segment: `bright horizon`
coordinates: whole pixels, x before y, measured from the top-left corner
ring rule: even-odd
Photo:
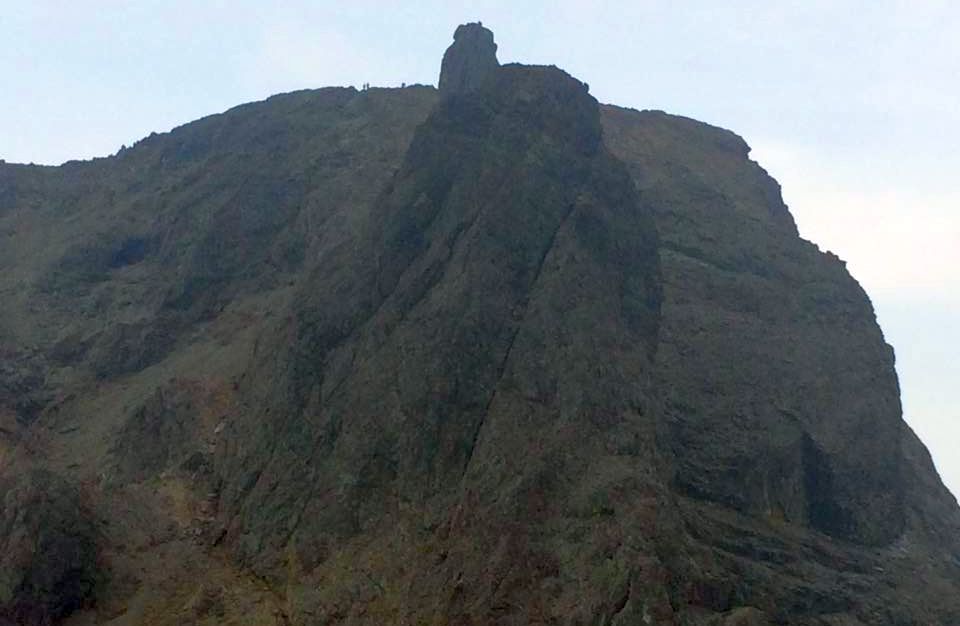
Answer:
[[[591,93],[602,102],[640,109],[660,109],[734,130],[753,147],[752,156],[779,181],[802,236],[841,257],[872,299],[884,334],[896,351],[905,417],[930,449],[947,487],[960,494],[960,409],[952,390],[960,375],[960,237],[960,37],[960,5],[944,1],[810,2],[779,8],[739,0],[718,8],[714,2],[557,2],[543,7],[505,2],[424,2],[413,8],[374,2],[335,3],[290,2],[268,7],[259,2],[179,2],[36,2],[0,6],[0,69],[6,85],[0,93],[0,160],[51,164],[112,154],[144,137],[279,92],[335,85],[436,84],[440,59],[458,23],[480,20],[495,32],[500,62],[555,64],[591,85]]]

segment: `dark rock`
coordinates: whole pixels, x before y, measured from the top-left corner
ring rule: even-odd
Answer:
[[[148,138],[114,158],[53,168],[3,166],[0,230],[9,246],[0,246],[0,308],[0,335],[17,362],[0,368],[0,400],[7,415],[21,389],[35,399],[18,454],[50,450],[49,462],[78,468],[76,483],[109,485],[105,471],[121,488],[86,491],[101,512],[126,511],[120,528],[148,554],[141,562],[188,566],[210,555],[168,552],[178,532],[152,488],[176,499],[179,525],[203,517],[201,546],[216,544],[216,575],[235,567],[234,589],[212,580],[198,592],[195,573],[143,594],[160,615],[243,623],[234,603],[252,573],[284,610],[278,623],[644,624],[960,624],[960,512],[920,442],[902,420],[893,361],[866,295],[839,260],[801,239],[776,183],[750,158],[748,144],[731,132],[668,114],[598,105],[582,83],[553,67],[498,66],[492,34],[478,25],[465,25],[444,58],[440,89],[331,89],[285,94]],[[57,385],[70,390],[51,410]],[[0,463],[15,454],[0,446]]]
[[[148,243],[144,238],[135,236],[125,239],[120,245],[112,254],[109,264],[110,268],[115,269],[139,263],[144,260],[148,250]]]
[[[48,366],[43,355],[31,350],[22,350],[7,348],[0,344],[0,414],[9,413],[21,424],[30,424],[38,418],[43,409],[51,400],[52,395],[47,379]]]
[[[0,480],[2,503],[0,510],[0,615],[25,626],[50,624],[81,607],[90,597],[96,581],[96,555],[95,530],[81,504],[75,488],[59,477],[44,470],[33,470],[20,475]]]
[[[439,89],[442,94],[459,94],[476,90],[495,72],[499,65],[496,55],[497,48],[492,31],[482,26],[482,23],[468,23],[458,27],[454,34],[454,42],[446,51],[443,57],[439,82]]]
[[[331,249],[296,301],[293,344],[286,332],[261,346],[266,363],[250,377],[273,382],[249,426],[255,446],[243,448],[244,456],[224,460],[238,479],[256,468],[254,485],[235,484],[244,559],[268,575],[269,552],[252,553],[248,545],[277,545],[290,535],[326,544],[341,542],[386,519],[383,498],[392,493],[431,509],[456,496],[463,477],[492,485],[515,473],[533,485],[545,479],[571,441],[566,436],[546,437],[537,461],[525,470],[513,465],[533,430],[548,429],[555,418],[595,421],[597,432],[618,428],[644,441],[643,423],[619,423],[651,402],[647,381],[657,337],[659,302],[656,238],[649,215],[640,206],[627,172],[603,150],[598,106],[577,81],[555,68],[505,67],[471,98],[444,100],[418,130],[395,179],[373,208],[370,228],[348,247]],[[517,512],[490,511],[490,529],[506,514],[510,524],[523,524]],[[321,557],[304,545],[301,559],[314,563]],[[523,415],[528,427],[508,426],[510,415]],[[276,511],[290,511],[289,523],[277,524]],[[339,471],[359,478],[343,486]],[[576,480],[557,465],[558,480]],[[509,497],[527,500],[526,485]],[[568,399],[561,390],[584,389]],[[611,363],[609,349],[623,357]],[[289,389],[296,394],[278,405]]]
[[[202,446],[202,439],[197,424],[199,420],[200,400],[193,386],[172,381],[167,385],[159,388],[129,415],[117,436],[112,453],[115,460],[117,477],[123,480],[139,481],[158,475],[187,459],[191,452]]]
[[[777,515],[795,523],[808,524],[828,534],[864,544],[890,544],[904,529],[903,487],[898,446],[903,427],[891,351],[884,342],[868,299],[839,262],[796,236],[793,222],[778,196],[771,196],[769,178],[748,160],[744,143],[727,132],[682,120],[610,109],[606,120],[611,146],[631,167],[656,216],[662,240],[665,295],[669,306],[663,320],[665,334],[658,353],[661,387],[671,389],[665,408],[665,422],[676,460],[674,481],[682,492],[756,514]],[[662,133],[672,133],[670,144],[650,160],[650,147],[639,142]],[[669,169],[667,163],[711,163],[690,171]],[[753,182],[730,190],[726,174]],[[707,187],[692,185],[688,177],[707,182]],[[868,395],[856,391],[876,386]],[[870,429],[872,438],[856,434]]]

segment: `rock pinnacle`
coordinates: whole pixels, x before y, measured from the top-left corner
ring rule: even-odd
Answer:
[[[481,22],[459,25],[454,34],[454,43],[446,50],[442,62],[438,88],[445,95],[468,92],[477,89],[499,65],[496,55],[497,46],[492,31],[484,27]]]

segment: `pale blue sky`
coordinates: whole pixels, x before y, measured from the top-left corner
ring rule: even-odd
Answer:
[[[0,158],[13,162],[54,163],[109,154],[143,136],[277,92],[331,85],[435,83],[441,56],[457,23],[480,19],[496,33],[501,61],[556,64],[586,82],[601,101],[686,115],[735,130],[754,148],[753,156],[778,179],[803,235],[843,258],[871,296],[888,340],[896,349],[907,420],[928,444],[947,484],[960,494],[960,409],[955,388],[960,381],[960,16],[958,2],[931,0],[899,1],[697,2],[414,2],[113,2],[0,0]]]

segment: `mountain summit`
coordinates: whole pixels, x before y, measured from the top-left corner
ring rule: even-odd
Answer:
[[[498,64],[493,34],[478,23],[459,27],[441,65],[440,88],[366,89],[328,88],[274,96],[149,137],[113,157],[52,168],[0,163],[0,552],[0,624],[488,624],[855,625],[960,623],[960,508],[939,480],[926,449],[902,420],[892,349],[885,343],[868,298],[840,260],[801,238],[778,188],[736,134],[686,118],[599,104],[580,81],[553,67]]]
[[[496,54],[497,46],[494,42],[494,34],[480,23],[470,23],[459,26],[454,33],[454,43],[448,48],[443,57],[439,82],[439,89],[442,94],[462,93],[478,89],[488,77],[492,75],[499,66]]]

